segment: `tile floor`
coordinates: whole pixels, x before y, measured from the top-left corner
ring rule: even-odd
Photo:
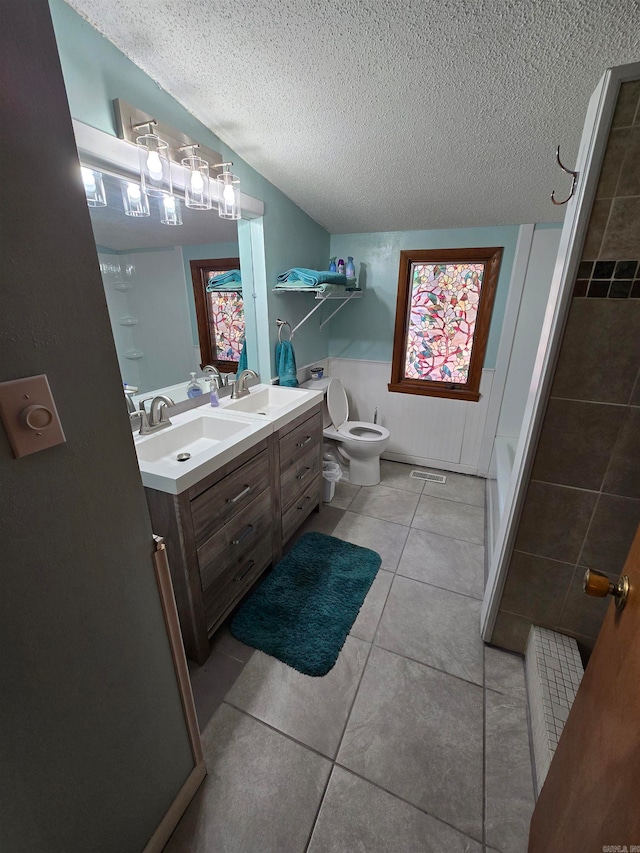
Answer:
[[[361,488],[339,482],[333,502],[309,519],[304,529],[318,530],[379,551],[383,563],[333,670],[324,678],[310,678],[235,640],[225,628],[216,634],[208,663],[191,671],[209,774],[165,849],[173,853],[419,853],[526,853],[533,792],[523,661],[519,657],[483,645],[478,635],[484,565],[484,481],[449,473],[445,486],[409,479],[410,466],[383,461],[381,485]]]

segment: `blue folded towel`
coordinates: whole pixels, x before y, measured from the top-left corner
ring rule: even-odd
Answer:
[[[276,344],[276,367],[279,379],[279,384],[283,386],[296,387],[298,384],[296,373],[297,373],[294,350],[290,341],[283,341]]]
[[[243,337],[241,350],[237,370],[238,375],[244,370],[248,368],[246,348],[246,339]]]
[[[282,283],[287,282],[291,283],[298,282],[300,286],[305,286],[314,287],[320,284],[324,284],[347,285],[347,277],[343,274],[334,273],[327,271],[320,271],[303,268],[293,268],[278,276],[278,281]]]
[[[232,270],[227,272],[219,274],[211,278],[207,284],[206,289],[208,292],[217,291],[229,291],[234,292],[241,291],[241,284],[242,282],[240,270]]]

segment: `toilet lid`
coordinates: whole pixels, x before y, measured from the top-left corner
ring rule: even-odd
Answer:
[[[327,391],[327,408],[332,422],[335,428],[339,429],[348,419],[349,410],[347,397],[344,389],[339,380],[333,378],[330,382]]]

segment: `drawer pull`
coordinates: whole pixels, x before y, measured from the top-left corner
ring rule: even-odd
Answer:
[[[251,569],[255,564],[255,560],[250,560],[246,569],[241,575],[237,575],[234,579],[233,578],[234,582],[238,582],[242,580],[249,572]]]
[[[310,435],[305,438],[305,440],[295,445],[299,448],[304,446],[307,444],[311,441],[313,436]]]
[[[232,540],[231,543],[233,545],[237,545],[241,543],[245,539],[254,531],[254,527],[252,524],[248,524],[241,534],[237,538]]]
[[[227,499],[227,504],[234,504],[246,495],[250,493],[252,486],[247,484],[244,489],[237,495],[233,498]]]
[[[310,470],[311,472],[312,466],[307,466],[305,469],[304,473],[297,475],[296,478],[298,480],[303,480],[308,474]]]
[[[305,498],[305,502],[307,502],[311,500],[312,499],[310,495]],[[297,507],[298,510],[303,510],[304,508],[304,504],[302,505]]]

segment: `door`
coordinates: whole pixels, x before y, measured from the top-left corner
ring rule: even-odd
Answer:
[[[46,373],[66,438],[65,443],[18,459],[13,456],[5,430],[0,424],[0,685],[0,850],[15,853],[136,853],[160,849],[178,819],[174,810],[172,826],[160,820],[197,771],[154,571],[152,531],[137,465],[86,202],[79,176],[79,164],[47,0],[3,3],[0,33],[0,123],[1,249],[0,254],[0,382]]]
[[[532,818],[528,853],[598,853],[609,848],[613,851],[640,851],[640,527],[622,572],[629,577],[629,592],[625,608],[619,612],[612,601],[563,732]]]

